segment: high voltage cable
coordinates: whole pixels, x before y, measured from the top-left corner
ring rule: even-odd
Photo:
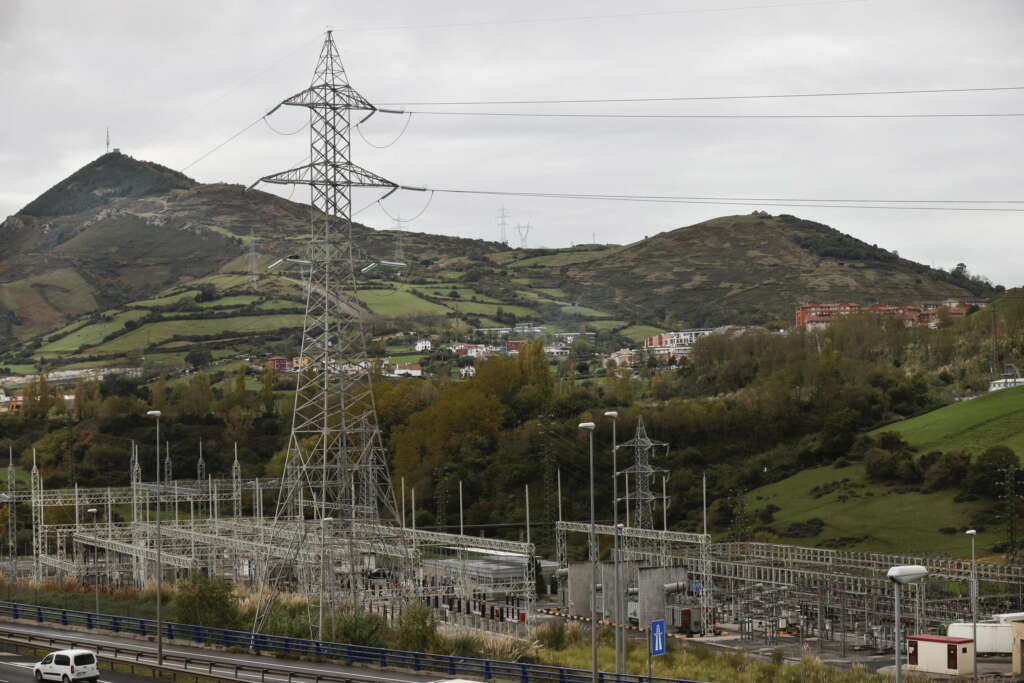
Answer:
[[[736,95],[620,98],[545,99],[495,100],[457,101],[419,101],[382,103],[382,106],[461,106],[486,105],[555,104],[639,103],[760,99],[811,98],[863,96],[880,96],[918,94],[970,93],[986,92],[1017,91],[1024,90],[1024,85],[1013,86],[927,89],[887,90],[871,91],[845,91],[806,93],[762,94]]]
[[[489,20],[462,22],[451,22],[431,24],[414,24],[383,26],[369,26],[338,29],[342,32],[355,31],[418,30],[431,29],[473,27],[502,25],[556,23],[665,16],[689,14],[711,13],[780,8],[826,6],[867,2],[867,0],[829,0],[809,1],[803,1],[758,5],[748,5],[725,7],[691,8],[674,10],[663,10],[595,15],[577,15],[571,16]]]
[[[665,114],[587,113],[497,112],[447,111],[428,111],[414,110],[406,113],[421,115],[476,116],[489,117],[564,118],[650,119],[866,119],[870,118],[887,119],[940,118],[992,118],[1023,117],[1024,113],[920,113],[898,114]]]
[[[650,195],[618,195],[524,192],[483,190],[409,187],[403,186],[403,189],[421,191],[426,190],[451,194],[462,194],[566,199],[644,203],[692,204],[746,206],[756,203],[761,206],[771,206],[797,208],[842,208],[900,210],[1024,212],[1024,208],[1018,208],[983,206],[959,207],[945,206],[920,206],[925,203],[956,203],[955,200],[917,200],[914,205],[900,205],[901,200],[877,200],[876,204],[854,203],[825,203],[829,202],[852,202],[860,200],[780,200],[767,198],[743,200],[739,198],[705,199],[694,199],[682,197]],[[1018,200],[1005,202],[982,200],[968,200],[977,204],[1002,203],[1024,203]],[[892,202],[888,205],[880,205],[882,202]],[[905,200],[909,203],[915,200]]]

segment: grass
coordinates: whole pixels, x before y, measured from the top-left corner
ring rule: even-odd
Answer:
[[[95,353],[108,353],[142,349],[151,344],[164,342],[177,335],[211,335],[221,333],[259,333],[276,331],[288,328],[300,328],[303,322],[303,315],[287,315],[241,316],[236,317],[200,320],[192,319],[165,321],[148,324],[94,348]]]
[[[522,318],[535,318],[537,314],[531,309],[522,306],[501,304],[494,304],[471,302],[464,302],[450,301],[449,304],[452,308],[461,313],[477,314],[489,316],[495,315],[500,308],[505,313],[510,313]]]
[[[894,487],[868,482],[862,464],[855,464],[844,468],[822,467],[805,470],[781,481],[755,489],[745,496],[747,509],[753,514],[770,504],[780,507],[771,526],[780,531],[795,522],[805,522],[816,517],[825,521],[821,534],[809,538],[781,537],[781,542],[817,546],[831,539],[860,539],[843,545],[844,549],[899,553],[926,552],[943,552],[961,556],[970,551],[960,533],[944,534],[938,531],[942,527],[961,528],[967,526],[973,514],[982,507],[982,503],[954,503],[955,490],[947,490],[931,493],[895,492]],[[978,533],[979,548],[988,548],[1002,539],[998,528]],[[816,496],[812,489],[844,480],[848,480],[830,493]]]
[[[111,320],[88,325],[61,338],[49,343],[38,349],[36,355],[40,357],[55,354],[70,352],[83,345],[94,345],[99,343],[108,335],[123,328],[125,323],[132,320],[137,320],[149,314],[147,310],[132,309],[114,315]]]
[[[648,325],[634,325],[621,329],[619,333],[633,341],[639,343],[643,342],[645,337],[655,335],[665,331],[661,328]]]
[[[628,322],[619,320],[596,320],[586,322],[587,327],[593,328],[595,330],[612,330],[627,326]]]
[[[924,453],[936,450],[945,451],[956,449],[965,449],[977,454],[994,445],[1007,445],[1020,456],[1024,456],[1024,386],[989,393],[972,400],[959,402],[911,419],[888,425],[873,432],[895,431],[901,433],[907,441]]]
[[[194,298],[199,292],[194,289],[190,289],[176,293],[164,296],[136,301],[127,305],[130,307],[135,307],[150,308],[168,305],[176,302],[182,299],[189,298]]]
[[[606,318],[611,317],[611,314],[599,310],[584,306],[579,306],[571,305],[569,306],[565,306],[560,309],[562,314],[569,315],[573,315],[591,318]]]
[[[509,263],[509,267],[516,268],[535,266],[557,267],[590,261],[611,255],[615,251],[610,249],[598,249],[593,251],[572,250],[551,254],[531,257]]]
[[[257,301],[260,297],[253,295],[237,295],[235,296],[229,296],[210,301],[203,302],[199,305],[203,308],[236,307],[246,306]]]
[[[407,291],[387,289],[383,290],[360,290],[357,298],[375,314],[388,317],[423,314],[444,315],[451,311],[447,307],[424,300]]]

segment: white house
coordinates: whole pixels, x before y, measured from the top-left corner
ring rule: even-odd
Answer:
[[[460,377],[463,379],[468,379],[476,375],[476,367],[472,365],[468,365],[461,368],[459,370]]]
[[[416,342],[415,347],[416,352],[432,351],[432,342],[427,339],[421,339]]]

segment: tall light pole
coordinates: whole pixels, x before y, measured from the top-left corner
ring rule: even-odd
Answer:
[[[99,584],[98,561],[98,546],[94,546],[93,561],[95,593],[95,611],[98,616],[99,613]],[[93,533],[98,535],[98,528],[96,528],[97,515],[98,509],[94,507],[87,509],[87,513],[91,514],[93,518]]]
[[[161,506],[160,475],[161,463],[159,455],[160,435],[160,424],[161,410],[150,410],[145,414],[156,419],[156,505],[156,618],[157,640],[157,665],[162,667],[162,657],[163,653],[162,640],[161,606],[162,590],[162,554],[161,531]]]
[[[597,649],[596,630],[597,632],[596,601],[597,566],[596,528],[595,509],[594,474],[594,430],[596,426],[594,422],[579,423],[578,428],[589,433],[589,480],[590,514],[589,546],[590,550],[591,572],[590,602],[591,612],[591,648],[592,670],[592,682],[597,683],[598,679]]]
[[[616,531],[614,538],[613,558],[615,579],[615,595],[614,599],[616,622],[613,627],[615,638],[615,674],[621,674],[624,651],[624,633],[621,627],[623,620],[622,599],[623,591],[620,561],[620,527],[617,516],[618,503],[617,486],[617,423],[618,411],[605,411],[604,416],[610,418],[612,422],[613,497],[613,525]]]
[[[971,610],[972,618],[972,638],[974,642],[972,650],[972,678],[975,683],[978,681],[977,660],[977,613],[978,591],[976,568],[976,552],[975,542],[977,533],[975,529],[971,529],[964,532],[971,537],[971,566],[970,589]]]
[[[901,652],[902,638],[901,634],[900,595],[903,585],[917,583],[927,577],[928,571],[924,566],[916,565],[906,565],[904,566],[894,566],[888,570],[887,576],[894,584],[894,606],[895,626],[894,631],[895,653],[895,683],[901,683],[901,675],[902,657]]]
[[[327,572],[326,551],[326,524],[334,519],[330,517],[321,517],[321,563],[320,594],[318,616],[318,640],[324,641],[324,602],[327,594],[326,590],[327,586],[326,576]],[[352,572],[350,567],[350,583]]]

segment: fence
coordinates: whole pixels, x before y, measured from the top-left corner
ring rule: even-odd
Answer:
[[[486,681],[497,679],[517,680],[526,683],[537,681],[567,683],[589,683],[592,679],[591,671],[536,664],[480,659],[311,640],[162,621],[160,626],[163,637],[168,640],[185,640],[201,645],[210,645],[295,656],[314,656],[352,664],[402,668],[451,676],[467,675],[479,677]],[[68,626],[75,626],[140,636],[156,636],[157,621],[148,619],[102,614],[19,603],[0,601],[0,616]],[[603,683],[702,683],[697,681],[599,672],[598,680]]]

